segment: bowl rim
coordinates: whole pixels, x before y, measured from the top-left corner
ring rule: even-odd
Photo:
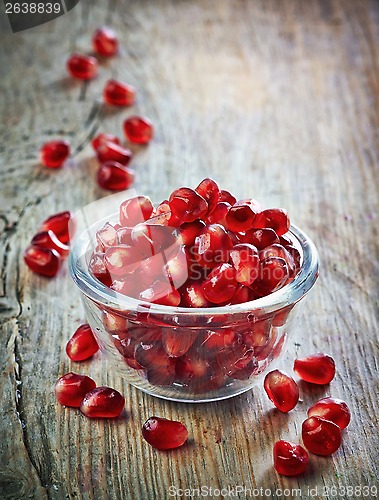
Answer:
[[[308,235],[295,225],[291,224],[288,234],[292,242],[302,251],[302,264],[299,272],[292,281],[280,289],[266,296],[251,301],[238,304],[201,308],[191,308],[160,305],[127,296],[113,290],[106,286],[88,272],[88,265],[85,260],[89,244],[97,229],[103,224],[112,220],[119,213],[114,213],[99,220],[84,230],[75,240],[69,255],[69,271],[74,281],[82,293],[90,299],[107,307],[113,307],[117,310],[124,310],[161,315],[190,316],[195,318],[208,315],[215,319],[224,317],[225,315],[250,313],[256,311],[270,313],[284,308],[299,301],[310,291],[318,277],[319,265],[319,256],[315,245]]]

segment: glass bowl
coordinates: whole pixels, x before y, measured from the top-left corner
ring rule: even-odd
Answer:
[[[69,266],[72,277],[80,290],[88,321],[96,336],[102,351],[111,362],[111,368],[135,387],[151,395],[174,401],[193,402],[203,402],[220,400],[240,394],[250,389],[265,376],[273,362],[283,354],[286,342],[293,334],[301,313],[303,299],[313,286],[317,278],[319,262],[317,250],[308,236],[293,224],[286,235],[301,254],[301,268],[293,280],[282,288],[267,296],[248,302],[220,307],[200,308],[173,307],[154,304],[120,294],[105,286],[89,272],[88,263],[93,250],[96,232],[107,222],[117,221],[114,213],[86,229],[76,240],[70,253]]]

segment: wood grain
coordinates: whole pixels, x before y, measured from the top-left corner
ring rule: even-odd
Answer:
[[[241,0],[147,1],[135,2],[83,0],[74,10],[47,26],[16,34],[7,33],[6,21],[2,20],[0,79],[1,194],[0,199],[0,309],[2,316],[0,418],[0,498],[167,499],[170,485],[181,488],[244,486],[248,488],[302,488],[302,498],[311,498],[308,488],[318,488],[317,498],[344,498],[330,487],[378,486],[378,255],[379,5],[371,0]],[[308,232],[318,246],[322,264],[319,282],[306,302],[304,316],[280,366],[290,371],[293,357],[316,351],[331,352],[339,371],[331,386],[314,389],[302,385],[302,403],[288,416],[275,411],[259,387],[232,400],[202,405],[173,404],[144,395],[117,378],[99,356],[90,363],[70,364],[64,352],[65,342],[84,318],[75,288],[65,266],[56,279],[49,281],[31,274],[22,262],[22,252],[43,218],[57,211],[78,208],[108,194],[97,187],[93,177],[96,167],[88,142],[97,129],[120,134],[122,119],[133,113],[147,114],[156,126],[156,138],[149,147],[136,152],[137,189],[156,200],[164,198],[177,184],[194,186],[207,174],[240,197],[253,194],[267,206],[286,206],[296,224]],[[347,400],[354,416],[344,436],[342,449],[328,459],[312,456],[309,472],[296,480],[279,477],[272,468],[272,445],[279,437],[297,441],[307,406],[327,393]],[[127,412],[121,420],[95,423],[55,403],[52,387],[58,376],[70,370],[88,373],[100,383],[111,385],[125,394]],[[99,77],[88,85],[71,81],[65,73],[64,62],[72,50],[88,51],[91,31],[107,22],[118,31],[122,47],[119,57],[102,63]],[[167,453],[156,452],[141,440],[140,423],[153,414],[179,419],[188,426],[191,439],[183,449]],[[133,109],[118,112],[104,108],[100,101],[102,85],[110,76],[126,80],[138,88],[138,102]],[[38,165],[37,150],[46,139],[64,135],[73,143],[74,157],[64,169],[51,173]],[[330,493],[322,496],[323,486]]]

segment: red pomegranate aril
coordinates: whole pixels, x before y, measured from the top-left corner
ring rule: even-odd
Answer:
[[[111,142],[115,144],[120,145],[120,141],[119,138],[111,134],[105,133],[100,133],[94,137],[91,142],[93,149],[97,152],[100,146],[106,143]]]
[[[104,327],[109,334],[113,335],[118,334],[122,332],[127,332],[128,321],[126,317],[104,310],[102,316],[102,320]]]
[[[205,297],[211,302],[217,304],[227,301],[231,299],[237,287],[237,282],[235,278],[235,269],[229,264],[224,263],[214,268],[204,281],[202,286]]]
[[[116,230],[114,226],[107,222],[101,229],[97,231],[96,236],[97,243],[100,249],[104,251],[108,248],[115,245],[117,236]]]
[[[163,269],[163,275],[170,283],[175,289],[179,289],[188,279],[188,268],[187,255],[184,249],[180,249],[174,256],[169,259]]]
[[[119,416],[123,410],[125,402],[124,398],[117,390],[104,386],[102,387],[97,387],[86,394],[80,406],[80,410],[85,417],[94,418],[115,418]]]
[[[133,155],[132,155],[131,151],[113,142],[104,142],[98,146],[97,153],[98,158],[101,163],[104,163],[108,161],[114,161],[126,166],[130,163]]]
[[[171,357],[179,357],[183,355],[187,352],[194,342],[197,336],[197,332],[189,329],[185,330],[182,328],[177,329],[173,328],[162,328],[162,343],[163,347],[167,354]]]
[[[268,258],[273,257],[279,257],[285,260],[287,264],[290,276],[294,275],[295,271],[295,264],[294,260],[292,256],[286,249],[286,248],[279,244],[273,244],[266,247],[259,252],[259,257],[261,261],[263,261]]]
[[[59,378],[55,385],[55,397],[60,404],[64,406],[75,407],[79,407],[85,395],[96,387],[96,384],[90,377],[70,372]]]
[[[259,367],[258,362],[254,357],[253,359],[246,364],[247,365],[240,368],[238,368],[234,371],[230,371],[228,374],[229,377],[239,380],[246,380],[252,376],[250,375],[256,374]],[[250,352],[249,355],[250,357]]]
[[[62,140],[56,140],[44,143],[40,151],[40,158],[41,164],[48,168],[60,168],[69,156],[70,152],[70,146],[68,141]]]
[[[249,286],[255,281],[258,276],[259,268],[259,257],[257,248],[250,244],[238,244],[234,246],[230,252],[230,259],[235,270],[235,280],[244,285]]]
[[[323,353],[317,353],[301,359],[296,359],[294,363],[294,372],[304,381],[316,384],[322,385],[330,383],[333,379],[335,375],[335,363],[333,359],[330,355]]]
[[[52,277],[56,275],[59,269],[61,263],[61,259],[59,254],[54,249],[39,247],[40,246],[31,245],[24,251],[24,260],[28,267],[34,272],[41,275],[48,277]]]
[[[93,356],[99,350],[99,346],[95,338],[91,328],[89,324],[80,325],[71,338],[68,342],[66,346],[66,352],[69,357],[72,361],[82,361],[87,359]]]
[[[238,341],[238,336],[234,330],[230,328],[226,329],[221,329],[217,331],[206,334],[205,338],[202,343],[201,346],[206,349],[212,351],[218,352],[224,349],[232,348]]]
[[[104,262],[107,269],[111,276],[121,276],[132,273],[139,265],[141,256],[139,251],[135,247],[126,245],[115,245],[106,249],[104,257]]]
[[[212,306],[205,296],[202,287],[202,281],[194,281],[190,280],[181,291],[181,307],[198,308],[203,308]]]
[[[183,445],[188,440],[188,432],[185,426],[181,422],[166,419],[161,417],[151,416],[144,424],[142,428],[142,434],[144,439],[153,447],[159,450],[167,450],[177,448]]]
[[[206,200],[208,207],[207,215],[211,214],[215,208],[219,201],[221,196],[220,189],[218,185],[214,180],[209,178],[204,178],[200,183],[195,189],[195,190],[200,196]]]
[[[72,225],[73,225],[74,218],[73,214],[69,211],[64,211],[51,216],[43,222],[39,231],[42,232],[51,230],[57,237],[62,243],[67,244],[70,240],[70,230],[73,231]]]
[[[254,351],[239,343],[235,343],[228,349],[221,350],[217,352],[215,360],[213,364],[215,370],[220,371],[224,374],[230,376],[239,370],[245,369],[253,361],[254,357]]]
[[[122,227],[116,230],[116,244],[123,244],[131,246],[133,245],[132,234],[132,228],[126,227]]]
[[[134,245],[147,257],[157,254],[166,249],[165,253],[167,257],[171,252],[175,254],[180,250],[180,244],[177,239],[178,235],[177,229],[165,226],[153,224],[149,221],[147,222],[140,223],[133,227],[131,233],[131,237]]]
[[[240,235],[240,239],[241,243],[248,243],[254,245],[258,250],[262,250],[266,247],[274,244],[279,243],[279,239],[277,235],[274,230],[270,228],[256,229],[253,228],[248,230],[245,234]]]
[[[219,202],[215,207],[212,212],[206,217],[206,223],[209,224],[220,224],[226,228],[227,228],[226,216],[231,206],[229,203],[225,202]]]
[[[106,286],[110,286],[112,282],[112,279],[105,265],[104,260],[104,254],[101,252],[96,252],[92,254],[89,264],[89,270],[93,275],[97,279]]]
[[[125,120],[123,126],[125,136],[130,142],[138,144],[147,144],[152,140],[154,132],[153,125],[151,121],[148,118],[139,116],[132,116]]]
[[[278,473],[285,476],[297,476],[303,474],[307,468],[309,457],[307,452],[301,445],[282,440],[276,442],[273,449],[274,465],[275,468]]]
[[[49,230],[50,231],[45,231],[37,233],[33,238],[31,242],[31,246],[32,245],[40,247],[47,248],[57,251],[62,257],[66,257],[69,253],[70,247],[64,244],[58,239],[53,231]]]
[[[103,56],[111,56],[115,55],[118,51],[118,40],[116,34],[113,30],[109,28],[104,26],[97,29],[94,33],[92,39],[92,43],[94,51],[99,54]]]
[[[243,303],[253,300],[254,300],[254,296],[252,291],[249,287],[241,285],[239,286],[238,286],[235,292],[229,302],[231,305]]]
[[[287,232],[290,228],[290,221],[287,214],[286,210],[279,208],[275,208],[271,209],[266,209],[259,213],[254,221],[253,226],[255,228],[270,228],[274,230],[278,236],[281,236]]]
[[[115,161],[107,161],[100,166],[97,175],[97,179],[98,183],[102,188],[107,189],[113,191],[117,191],[124,190],[129,188],[133,185],[135,177],[134,171],[127,167]]]
[[[271,320],[261,320],[256,322],[242,334],[242,340],[244,344],[248,347],[256,349],[263,347],[267,345],[269,341],[270,334]]]
[[[77,79],[84,80],[88,80],[92,79],[97,75],[98,67],[98,60],[94,57],[85,55],[77,53],[73,53],[70,57],[67,62],[67,69],[71,76]]]
[[[220,202],[224,202],[229,203],[232,207],[237,201],[237,200],[229,191],[225,190],[221,190],[220,193]]]
[[[236,204],[229,209],[225,219],[227,225],[230,230],[237,232],[246,231],[251,228],[256,217],[256,213],[251,205],[247,204],[242,204],[240,205]]]
[[[199,219],[194,221],[181,224],[180,229],[180,239],[183,244],[189,246],[193,245],[197,236],[202,232],[205,227],[205,223]]]
[[[169,204],[171,212],[174,215],[182,222],[191,222],[197,219],[201,219],[207,212],[208,208],[208,204],[197,192],[190,188],[182,187],[172,192],[169,199]]]
[[[179,357],[176,364],[176,373],[179,381],[186,385],[197,385],[199,381],[209,377],[211,373],[211,367],[207,360],[201,357],[195,352],[190,354],[188,353],[183,356]]]
[[[135,358],[139,364],[147,369],[147,379],[152,385],[167,386],[172,385],[176,376],[175,368],[176,364],[176,358],[169,357],[159,341],[146,344],[142,343],[135,349]]]
[[[120,221],[121,225],[129,227],[133,227],[139,223],[143,222],[150,218],[153,212],[154,208],[149,198],[144,196],[139,196],[134,198],[128,199],[121,204],[120,209]]]
[[[302,425],[302,437],[304,445],[310,452],[318,455],[327,456],[333,454],[339,447],[341,443],[341,431],[338,425],[330,421],[314,416],[312,416],[305,420]]]
[[[108,104],[116,106],[130,106],[134,104],[136,97],[136,89],[132,86],[116,80],[108,80],[105,85],[103,93],[104,101]]]
[[[170,306],[174,307],[179,306],[181,299],[180,293],[171,286],[169,282],[159,281],[161,280],[156,280],[150,287],[140,293],[140,299],[148,302],[152,302],[157,304]]]
[[[297,384],[290,376],[278,370],[274,370],[267,374],[264,381],[264,388],[269,398],[280,411],[287,413],[295,407],[299,398],[299,389]]]
[[[258,276],[253,285],[253,290],[255,290],[263,295],[266,295],[273,292],[278,289],[287,281],[289,274],[288,266],[284,259],[276,257],[270,257],[260,262]]]
[[[327,397],[318,401],[308,409],[308,417],[316,416],[334,423],[342,430],[347,427],[349,423],[351,418],[351,414],[349,409],[347,405],[343,400],[335,398]]]
[[[196,261],[204,268],[213,268],[229,260],[230,251],[233,245],[230,237],[223,226],[219,224],[211,224],[206,226],[195,240],[195,244],[193,248],[193,254]]]
[[[297,249],[297,248],[292,245],[286,245],[285,248],[287,251],[292,257],[294,261],[295,265],[295,272],[296,274],[299,270],[301,266],[301,257],[300,253]]]

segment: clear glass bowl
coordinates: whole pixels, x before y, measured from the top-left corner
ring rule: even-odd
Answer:
[[[287,339],[292,336],[300,315],[302,300],[317,280],[319,262],[317,250],[308,236],[295,226],[291,226],[288,236],[301,255],[301,268],[293,281],[268,296],[240,304],[208,308],[188,308],[157,305],[122,295],[105,286],[89,272],[88,267],[96,232],[106,222],[116,220],[113,214],[90,227],[78,237],[70,253],[69,265],[71,274],[80,291],[88,320],[98,340],[101,350],[111,362],[112,369],[134,386],[149,394],[169,400],[188,402],[203,402],[225,399],[247,391],[264,377],[272,363],[283,353]],[[175,347],[176,354],[183,352],[181,356],[169,357],[162,346],[162,339]]]

